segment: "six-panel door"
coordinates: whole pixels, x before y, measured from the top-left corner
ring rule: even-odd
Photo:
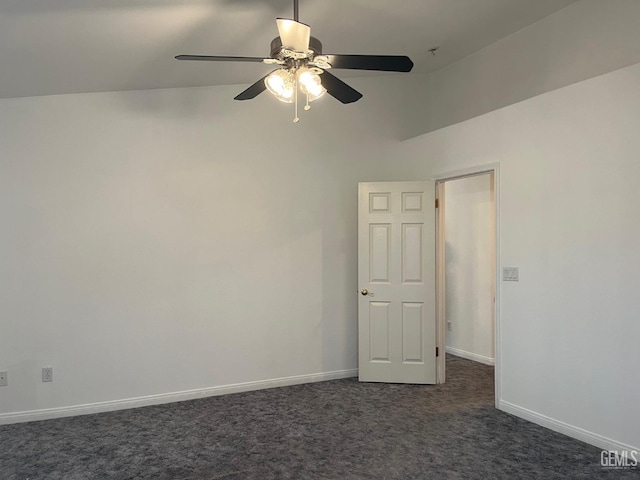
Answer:
[[[435,182],[384,182],[384,183],[359,183],[359,263],[358,267],[359,327],[359,381],[405,383],[436,383],[435,260]]]

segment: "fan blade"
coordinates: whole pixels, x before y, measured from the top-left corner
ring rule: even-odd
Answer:
[[[358,101],[363,95],[327,71],[324,71],[320,76],[322,84],[329,94],[344,104],[352,103]]]
[[[406,56],[380,55],[322,55],[328,58],[328,62],[333,68],[340,69],[372,70],[381,71],[410,72],[414,65],[410,58]]]
[[[262,63],[265,59],[261,57],[251,57],[229,56],[215,56],[193,55],[179,55],[174,58],[181,60],[204,61],[219,61],[242,62],[256,62]]]
[[[256,97],[261,93],[266,90],[265,79],[268,75],[272,73],[271,71],[270,73],[266,75],[249,87],[234,98],[234,100],[247,100],[252,99]]]
[[[310,34],[310,27],[307,25],[293,20],[278,18],[276,20],[280,38],[284,48],[299,52],[305,52],[309,50]]]

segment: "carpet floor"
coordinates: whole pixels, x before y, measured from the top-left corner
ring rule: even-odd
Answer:
[[[640,470],[613,470],[600,467],[600,450],[494,409],[493,368],[448,355],[446,384],[434,386],[359,383],[356,378],[272,389],[94,415],[12,425],[0,426],[0,480],[87,480],[96,479],[223,480],[460,479],[640,479]]]

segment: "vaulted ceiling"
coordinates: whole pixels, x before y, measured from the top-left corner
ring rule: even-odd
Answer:
[[[252,83],[271,68],[267,65],[249,64],[178,62],[172,57],[182,54],[268,56],[270,42],[277,34],[275,17],[292,17],[292,2],[287,0],[3,0],[0,4],[0,98],[86,92]],[[442,67],[535,22],[577,0],[406,0],[393,2],[388,0],[300,0],[300,21],[310,25],[314,36],[323,42],[325,53],[406,54],[414,60],[416,72],[428,72]],[[347,77],[364,73],[340,71],[340,76]],[[436,57],[429,54],[428,49],[440,46]]]

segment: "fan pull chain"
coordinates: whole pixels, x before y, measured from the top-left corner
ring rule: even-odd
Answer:
[[[299,122],[298,111],[298,80],[298,73],[296,70],[295,74],[294,91],[294,102],[295,116],[293,120],[294,124]]]
[[[306,104],[304,108],[305,111],[309,111],[311,108],[309,104],[309,94],[306,94]]]

